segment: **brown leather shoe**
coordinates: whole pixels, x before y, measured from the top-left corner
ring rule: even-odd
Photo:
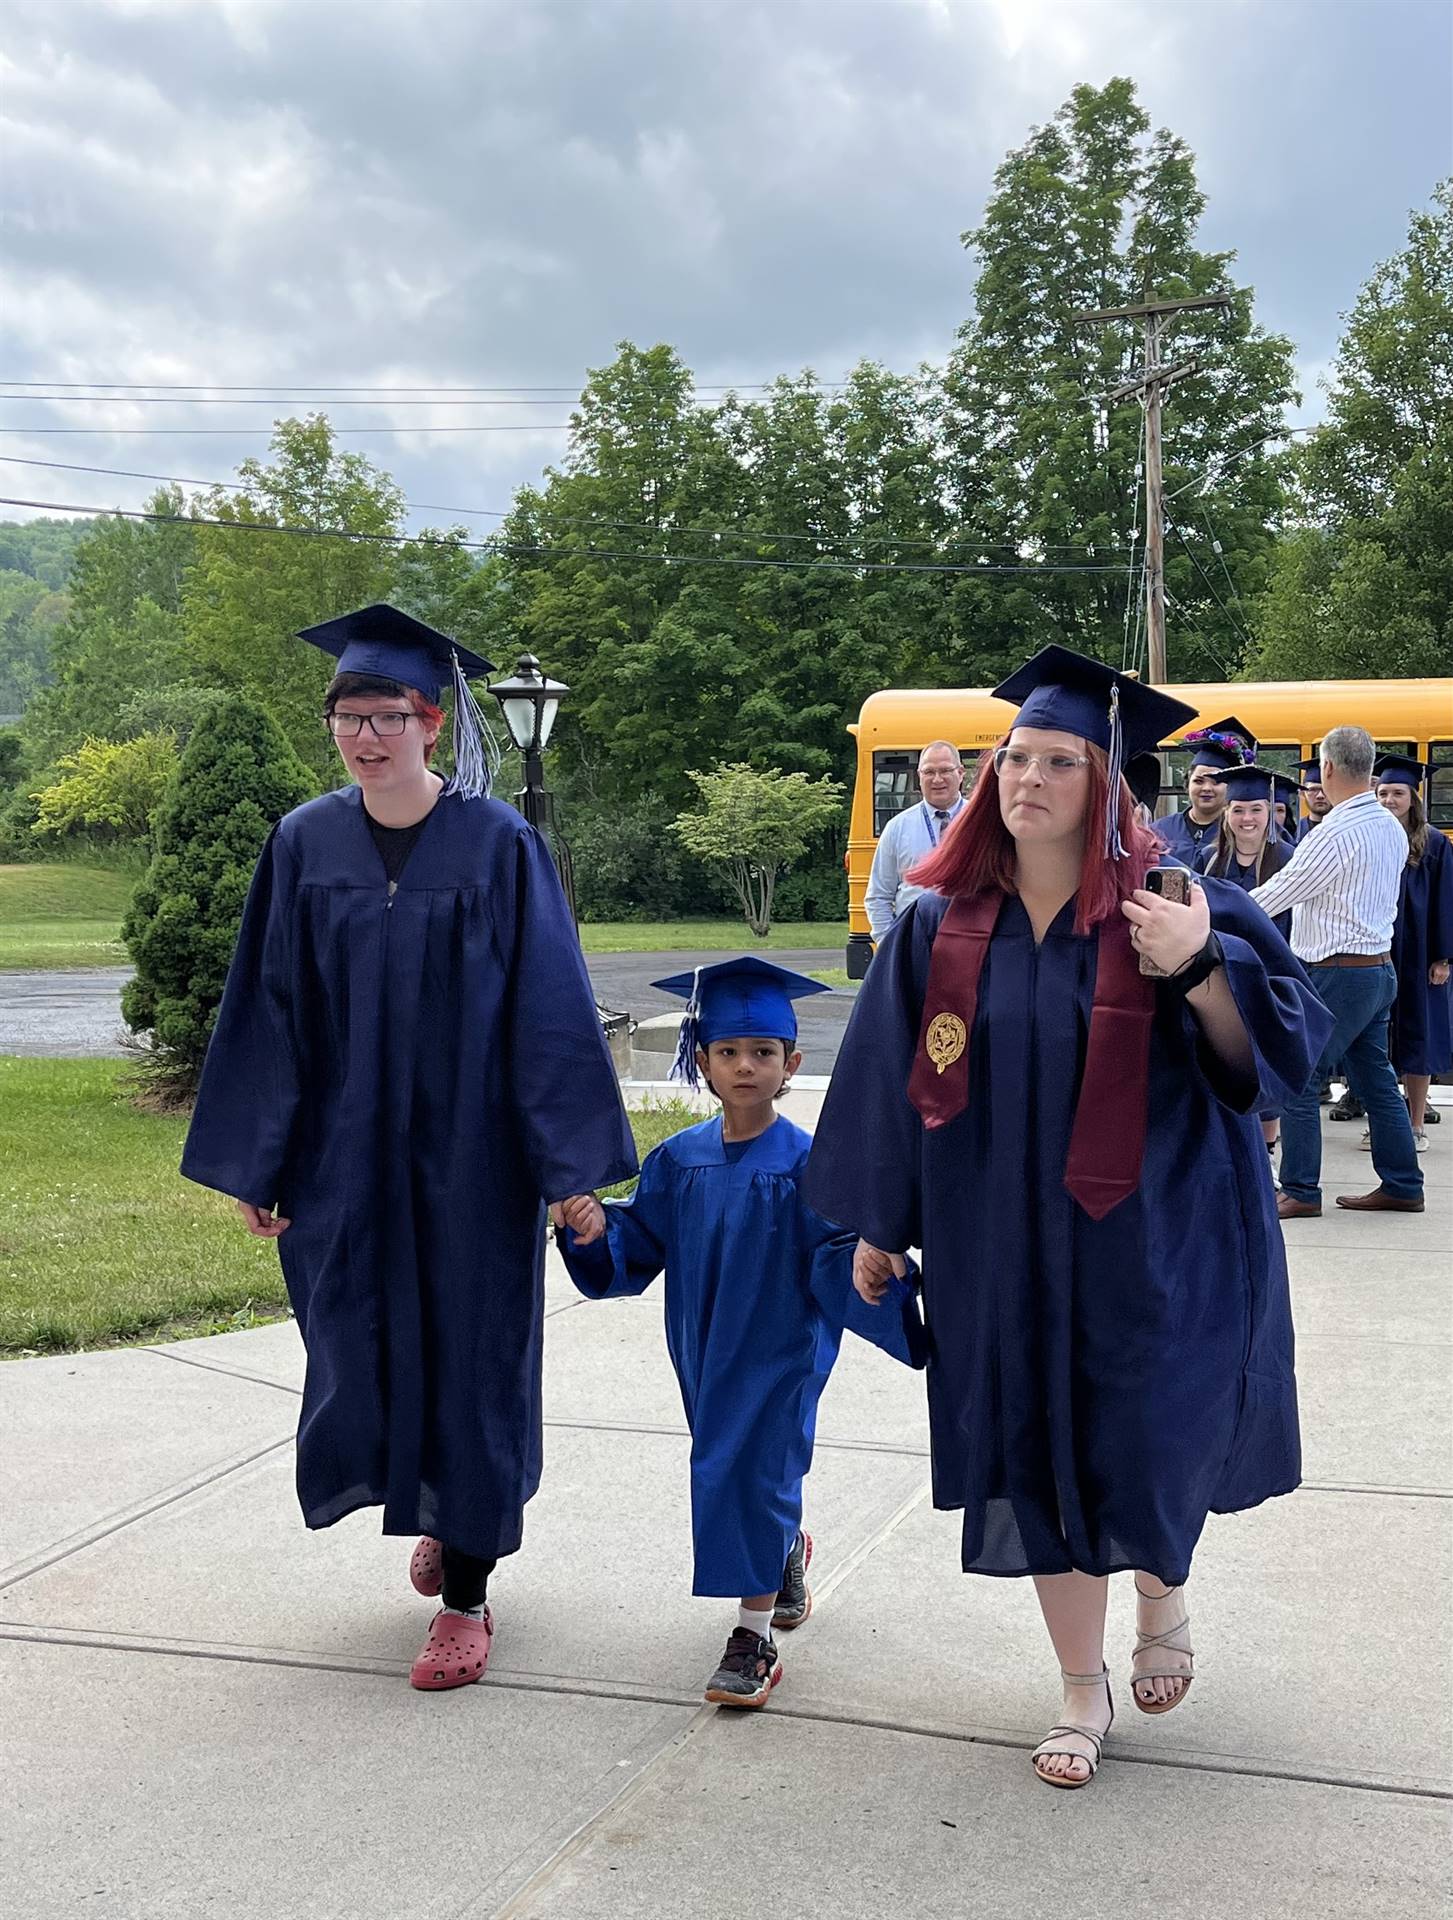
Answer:
[[[1321,1204],[1302,1201],[1284,1192],[1277,1194],[1277,1212],[1280,1219],[1319,1218],[1322,1212]]]
[[[1412,1213],[1422,1213],[1425,1207],[1424,1198],[1420,1196],[1415,1198],[1398,1196],[1380,1188],[1362,1196],[1337,1196],[1336,1204],[1340,1208],[1356,1211],[1388,1211]]]

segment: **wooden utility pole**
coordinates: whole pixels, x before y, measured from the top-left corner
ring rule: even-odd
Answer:
[[[1106,396],[1107,404],[1134,396],[1140,400],[1145,414],[1146,557],[1144,575],[1144,596],[1148,646],[1148,679],[1153,684],[1165,683],[1167,675],[1164,581],[1164,498],[1162,472],[1162,401],[1165,392],[1174,382],[1198,371],[1200,363],[1194,360],[1167,367],[1160,359],[1161,329],[1167,317],[1181,312],[1228,307],[1233,303],[1227,294],[1185,300],[1153,302],[1113,309],[1075,312],[1071,318],[1076,325],[1139,318],[1144,322],[1145,365],[1136,375]]]

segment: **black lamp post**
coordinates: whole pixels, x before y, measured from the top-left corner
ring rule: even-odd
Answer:
[[[537,657],[525,651],[518,658],[514,676],[492,683],[490,690],[500,703],[504,722],[512,742],[523,758],[525,783],[515,799],[525,818],[544,835],[552,854],[573,919],[577,919],[571,852],[556,826],[553,797],[544,784],[543,755],[560,702],[569,693],[569,687],[542,674]]]

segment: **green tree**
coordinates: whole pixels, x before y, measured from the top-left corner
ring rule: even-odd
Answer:
[[[132,900],[122,932],[137,971],[123,990],[122,1011],[128,1026],[145,1041],[138,1070],[142,1090],[154,1101],[169,1105],[192,1098],[221,996],[255,862],[272,825],[317,790],[317,782],[292,751],[276,722],[256,704],[236,695],[197,726],[157,815],[153,859]]]
[[[677,816],[674,829],[688,851],[722,869],[752,931],[762,938],[770,931],[773,900],[779,877],[839,815],[843,789],[840,783],[829,779],[812,779],[802,772],[758,771],[744,764],[726,764],[710,772],[689,774],[700,795],[700,811]]]
[[[79,830],[99,830],[124,842],[142,839],[150,832],[157,809],[176,769],[176,736],[168,731],[156,731],[121,742],[89,739],[59,760],[56,780],[33,793],[37,804],[35,833],[61,835]]]
[[[1406,247],[1374,270],[1350,315],[1329,384],[1326,419],[1295,458],[1298,524],[1283,542],[1257,615],[1258,643],[1247,662],[1248,675],[1255,678],[1379,677],[1447,674],[1453,654],[1453,310],[1453,183],[1452,179],[1437,187],[1430,206],[1413,214]]]
[[[322,778],[336,777],[337,766],[319,717],[331,666],[324,656],[295,639],[297,629],[388,595],[395,572],[395,539],[400,535],[405,501],[395,482],[360,454],[339,452],[326,417],[278,421],[268,462],[245,460],[238,469],[239,487],[213,490],[197,503],[207,518],[231,524],[196,528],[196,557],[186,579],[183,608],[187,646],[197,677],[248,696],[275,716],[297,755]],[[359,537],[330,538],[332,530]]]
[[[1283,497],[1278,462],[1259,445],[1276,433],[1293,390],[1292,343],[1254,325],[1251,292],[1231,280],[1232,254],[1202,252],[1194,240],[1204,205],[1190,149],[1168,130],[1153,135],[1130,80],[1113,78],[1105,87],[1078,86],[1064,107],[1001,164],[983,219],[963,239],[978,263],[973,316],[961,327],[945,380],[943,431],[960,559],[984,566],[984,574],[957,578],[950,597],[952,635],[942,667],[962,684],[985,684],[1041,643],[1061,641],[1118,664],[1125,650],[1125,606],[1134,589],[1132,531],[1144,526],[1139,487],[1141,417],[1133,404],[1105,407],[1102,399],[1144,361],[1140,322],[1078,326],[1074,312],[1224,292],[1232,308],[1182,316],[1166,334],[1167,358],[1198,360],[1201,371],[1174,387],[1164,434],[1165,479],[1175,527],[1167,547],[1170,678],[1222,677],[1240,661],[1244,629],[1239,607],[1263,587]],[[989,567],[1042,566],[1044,573],[993,573]]]
[[[50,679],[55,635],[68,610],[68,596],[27,573],[13,569],[0,569],[0,715],[17,716]]]

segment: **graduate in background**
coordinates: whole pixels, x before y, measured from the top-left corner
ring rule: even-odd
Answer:
[[[410,1674],[413,1686],[434,1691],[481,1678],[493,1630],[485,1590],[496,1560],[521,1546],[523,1509],[540,1482],[544,1207],[633,1173],[636,1155],[577,939],[548,849],[516,810],[488,798],[484,745],[467,679],[489,665],[410,616],[381,603],[307,630],[303,636],[339,660],[323,704],[326,722],[353,783],[290,812],[270,834],[253,878],[182,1161],[185,1176],[235,1198],[250,1232],[275,1240],[308,1359],[297,1446],[297,1491],[307,1526],[323,1529],[359,1507],[381,1506],[384,1534],[422,1535],[410,1566],[415,1588],[444,1601]],[[456,778],[447,785],[427,765],[441,730],[440,690],[454,681]]]
[[[1297,843],[1320,824],[1333,807],[1321,785],[1321,768],[1319,756],[1314,755],[1299,762],[1301,793],[1306,802],[1307,811],[1297,824]]]
[[[1294,847],[1276,828],[1273,794],[1278,782],[1286,778],[1251,764],[1226,770],[1227,803],[1215,844],[1203,849],[1196,864],[1198,872],[1227,881],[1247,893],[1281,869],[1290,858]],[[1279,1136],[1280,1110],[1268,1107],[1259,1113],[1268,1152],[1273,1152]],[[1290,941],[1291,915],[1289,911],[1273,920],[1284,940]]]
[[[1300,786],[1298,781],[1285,773],[1276,770],[1271,776],[1274,788],[1273,813],[1277,832],[1287,843],[1293,849],[1299,839],[1298,800]]]
[[[1398,993],[1391,1012],[1388,1055],[1404,1086],[1417,1151],[1427,1151],[1427,1099],[1432,1076],[1453,1069],[1453,1022],[1450,1018],[1450,962],[1453,958],[1453,851],[1444,835],[1428,825],[1421,792],[1429,769],[1404,755],[1384,754],[1373,766],[1378,801],[1400,820],[1408,835],[1409,849],[1392,941],[1392,962],[1398,978]],[[1369,1132],[1361,1143],[1370,1150]]]
[[[721,1115],[669,1138],[647,1157],[634,1198],[602,1207],[593,1197],[566,1203],[564,1260],[578,1288],[595,1298],[640,1294],[665,1270],[666,1337],[692,1438],[691,1487],[695,1595],[738,1599],[738,1620],[703,1697],[723,1707],[764,1706],[783,1675],[773,1630],[797,1628],[812,1611],[806,1575],[813,1544],[802,1523],[802,1481],[810,1466],[818,1401],[834,1364],[844,1325],[852,1325],[910,1364],[920,1364],[916,1307],[904,1286],[891,1313],[868,1310],[851,1285],[854,1236],[831,1228],[803,1204],[798,1185],[811,1139],[773,1107],[800,1065],[794,999],[828,990],[816,982],[757,958],[744,957],[654,983],[688,999],[676,1071],[695,1087],[702,1075],[721,1104]]]
[[[1214,838],[1226,803],[1225,770],[1254,758],[1256,743],[1249,730],[1232,715],[1208,727],[1187,733],[1181,742],[1191,755],[1187,776],[1188,807],[1156,822],[1155,830],[1160,841],[1178,862],[1193,869],[1201,849]]]
[[[956,831],[917,873],[929,886],[881,945],[850,1020],[813,1146],[804,1188],[809,1205],[861,1235],[855,1283],[870,1298],[901,1269],[904,1249],[922,1247],[934,1504],[963,1512],[961,1560],[966,1572],[1032,1577],[1061,1671],[1066,1713],[1033,1756],[1038,1778],[1064,1789],[1092,1779],[1113,1713],[1103,1647],[1108,1575],[1133,1569],[1139,1599],[1130,1691],[1140,1711],[1163,1714],[1183,1701],[1194,1671],[1183,1586],[1208,1511],[1241,1511],[1298,1485],[1300,1456],[1286,1259],[1257,1113],[1303,1087],[1332,1025],[1305,973],[1265,914],[1224,882],[1198,880],[1184,905],[1144,886],[1157,857],[1152,837],[1135,824],[1119,765],[1185,723],[1187,708],[1163,694],[1060,647],[1048,647],[994,692],[1020,708],[1014,729],[982,766]]]

